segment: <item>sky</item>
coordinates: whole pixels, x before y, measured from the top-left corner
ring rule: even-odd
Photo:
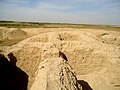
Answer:
[[[85,24],[97,24],[116,25],[120,25],[120,0],[0,0],[0,20],[16,21],[35,22],[39,22],[58,23],[68,23]]]

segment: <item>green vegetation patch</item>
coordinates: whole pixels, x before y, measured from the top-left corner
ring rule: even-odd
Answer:
[[[21,22],[7,21],[0,21],[0,27],[15,28],[73,28],[88,29],[98,29],[113,30],[117,30],[118,31],[119,30],[120,32],[120,26],[105,25],[100,25],[86,24],[74,24],[60,23],[46,23],[32,22]]]

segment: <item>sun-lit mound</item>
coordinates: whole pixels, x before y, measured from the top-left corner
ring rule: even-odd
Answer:
[[[0,45],[3,46],[7,46],[15,44],[28,37],[28,36],[27,32],[24,31],[20,29],[12,29],[4,28],[0,28]]]
[[[17,66],[19,67],[29,75],[29,81],[28,85],[30,89],[34,83],[36,76],[36,72],[39,68],[39,64],[46,59],[51,58],[50,61],[53,58],[58,58],[59,56],[59,51],[63,52],[67,58],[70,65],[76,73],[79,80],[84,80],[88,82],[93,89],[94,90],[108,90],[106,89],[113,90],[119,90],[120,88],[120,41],[120,34],[119,32],[111,31],[107,31],[81,30],[73,30],[75,31],[68,30],[64,30],[66,31],[60,30],[62,31],[55,31],[43,33],[39,33],[39,34],[26,39],[19,43],[12,46],[6,48],[5,54],[12,52],[17,59]]]

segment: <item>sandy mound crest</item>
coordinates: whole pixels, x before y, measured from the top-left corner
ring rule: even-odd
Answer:
[[[34,83],[30,90],[82,90],[81,87],[81,85],[77,83],[77,79],[74,72],[73,71],[70,66],[66,63],[64,59],[58,58],[50,58],[45,60],[41,63],[40,63],[39,67],[36,73],[36,78]]]

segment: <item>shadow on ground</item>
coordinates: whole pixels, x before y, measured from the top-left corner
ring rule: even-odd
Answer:
[[[77,80],[78,84],[80,84],[82,86],[82,90],[93,90],[86,81],[82,80]]]
[[[3,90],[27,90],[28,82],[28,75],[26,73],[16,66],[17,59],[16,58],[11,52],[9,55],[8,53],[8,56],[10,60],[9,62],[8,60],[5,56],[0,54],[0,89]]]

